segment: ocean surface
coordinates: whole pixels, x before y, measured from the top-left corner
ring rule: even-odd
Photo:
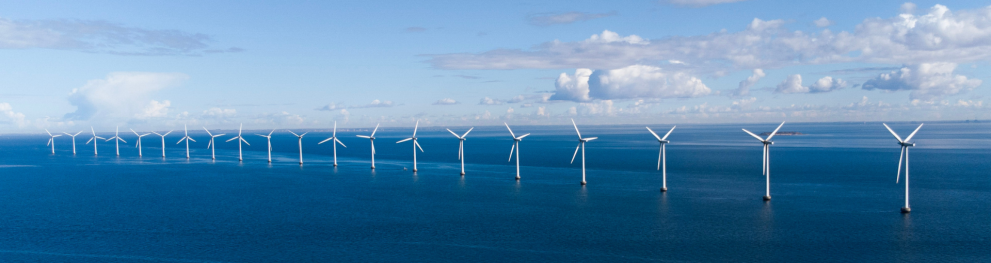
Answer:
[[[513,126],[515,134],[532,133],[521,142],[521,180],[515,181],[515,162],[508,162],[512,140],[504,126],[476,127],[465,142],[466,176],[459,176],[458,140],[441,127],[421,127],[417,135],[425,152],[417,153],[419,173],[412,173],[412,144],[395,142],[410,135],[412,127],[384,127],[376,135],[376,170],[369,169],[370,142],[354,135],[371,133],[365,129],[337,132],[348,148],[338,147],[338,167],[332,167],[331,144],[316,144],[330,135],[328,131],[312,131],[302,139],[305,165],[298,165],[297,138],[285,131],[276,131],[272,140],[274,163],[266,163],[265,139],[252,134],[269,131],[245,131],[244,162],[238,162],[236,142],[224,142],[235,130],[218,139],[217,160],[211,160],[206,133],[199,129],[190,132],[192,158],[187,160],[177,132],[166,137],[166,158],[161,157],[161,139],[154,135],[142,138],[144,157],[138,157],[133,133],[121,134],[120,156],[116,156],[113,142],[100,142],[97,157],[86,133],[76,138],[77,155],[72,154],[69,136],[57,137],[54,155],[44,135],[0,135],[0,262],[522,262],[766,262],[846,261],[851,262],[991,262],[991,123],[926,123],[915,137],[910,160],[911,214],[898,212],[904,204],[904,177],[895,184],[899,145],[880,123],[787,123],[781,130],[805,133],[797,136],[776,136],[771,151],[771,202],[763,202],[765,180],[761,173],[761,143],[739,129],[745,128],[756,133],[772,131],[778,124],[678,125],[667,148],[668,193],[660,193],[661,173],[656,170],[658,144],[642,125],[606,126],[580,125],[583,136],[600,138],[587,144],[587,186],[581,186],[580,155],[570,164],[578,139],[572,126]],[[889,123],[904,138],[918,123]],[[657,133],[665,133],[671,125],[650,125]],[[449,127],[460,135],[469,127]]]

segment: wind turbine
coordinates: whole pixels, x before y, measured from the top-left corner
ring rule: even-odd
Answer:
[[[511,151],[510,156],[508,161],[512,161],[514,152],[516,153],[516,169],[517,171],[516,180],[520,180],[519,149],[520,149],[519,144],[520,141],[527,136],[531,134],[529,133],[525,134],[518,137],[517,138],[508,125],[504,121],[504,123],[511,134],[512,138],[514,139],[514,143],[512,147],[511,146]],[[584,186],[584,178],[582,183]]]
[[[582,164],[582,178],[581,185],[586,185],[585,174],[586,174],[585,167],[585,155],[584,146],[586,142],[591,141],[597,139],[597,137],[582,138],[576,124],[572,119],[573,124],[576,129],[579,139],[579,143],[573,156],[572,164],[578,152],[579,148],[580,148],[583,155]]]
[[[106,141],[113,140],[115,141],[116,149],[116,155],[119,156],[119,142],[122,141],[126,143],[128,143],[119,137],[119,126],[118,126],[114,136],[108,139],[106,139]]]
[[[299,138],[298,143],[299,147],[300,159],[299,164],[302,165],[303,163],[303,158],[301,141],[302,139],[308,132],[303,133],[300,135],[295,134],[295,133],[290,130],[286,130],[288,131]]]
[[[244,139],[243,138],[241,134],[242,132],[243,124],[241,124],[239,128],[239,131],[238,136],[233,137],[225,141],[228,142],[237,139],[239,143],[238,142],[239,148],[239,161],[243,161],[242,152],[242,147],[241,142],[250,146],[250,144]]]
[[[907,137],[903,140],[889,127],[883,123],[883,125],[892,133],[898,141],[901,147],[901,153],[899,159],[899,163],[898,172],[896,178],[896,184],[899,181],[901,172],[902,164],[902,159],[904,159],[905,175],[906,179],[905,188],[905,206],[901,210],[902,213],[910,213],[911,210],[909,204],[909,147],[915,146],[915,143],[911,143],[910,141],[912,138],[923,125],[921,124]]]
[[[144,156],[142,155],[141,138],[145,136],[150,135],[150,133],[140,134],[139,134],[135,131],[132,129],[131,128],[132,133],[134,133],[137,137],[136,147],[139,148],[139,157]]]
[[[677,126],[673,126],[669,132],[662,137],[658,136],[655,132],[648,127],[646,127],[651,134],[657,139],[660,144],[658,164],[658,170],[661,170],[663,164],[662,179],[662,188],[659,190],[662,192],[667,192],[666,181],[666,144],[670,142],[666,140],[666,139]]]
[[[72,143],[73,153],[75,156],[76,152],[75,141],[75,137],[82,133],[84,131],[80,131],[75,134],[71,134],[67,133],[64,132],[64,134],[69,136],[72,137]]]
[[[346,147],[342,142],[337,139],[336,134],[336,122],[335,120],[333,133],[332,137],[325,139],[317,144],[321,144],[330,140],[334,141],[333,145],[334,163],[335,168],[337,166],[336,145],[338,143],[346,148]]]
[[[153,131],[152,133],[153,133],[161,137],[162,147],[162,156],[163,158],[166,157],[165,152],[165,143],[164,138],[174,130],[170,130],[170,131],[163,134],[159,134],[159,133]]]
[[[460,136],[455,133],[449,129],[446,129],[451,133],[455,136],[455,137],[459,139],[459,159],[461,162],[461,176],[465,175],[464,166],[463,146],[464,140],[465,140],[468,133],[472,130],[473,130],[473,127],[466,132],[462,135]]]
[[[375,139],[374,135],[376,132],[379,125],[378,123],[370,136],[358,135],[356,135],[357,137],[370,139],[371,143],[371,169],[375,169],[374,157],[375,155],[374,139]]]
[[[184,141],[186,142],[186,156],[188,160],[190,158],[189,149],[189,141],[191,141],[196,142],[192,138],[188,136],[188,131],[186,125],[184,125],[184,137],[183,137],[176,143],[178,144]]]
[[[419,146],[420,151],[423,152],[423,150],[418,143],[415,135],[418,127],[418,121],[417,121],[413,132],[413,136],[396,142],[398,143],[396,144],[412,140],[413,142],[413,155],[414,165],[413,172],[417,172],[416,151]]]
[[[97,136],[95,133],[95,131],[91,125],[91,130],[93,137],[85,143],[88,144],[92,141],[94,144],[94,155],[98,155],[97,146],[97,141],[94,139],[102,139],[106,140],[105,138]]]
[[[761,141],[763,144],[763,150],[762,171],[766,178],[766,194],[763,198],[763,200],[768,201],[771,199],[769,190],[770,186],[769,171],[769,146],[774,144],[771,139],[778,131],[782,127],[785,122],[783,122],[765,139],[745,129],[742,130]]]
[[[272,162],[271,155],[271,149],[272,151],[271,142],[271,138],[272,132],[273,134],[275,130],[273,130],[267,135],[256,134],[256,135],[267,138],[268,148],[268,162],[270,163]]]
[[[63,136],[61,135],[53,135],[46,129],[45,129],[48,134],[50,137],[46,146],[48,146],[50,145],[52,150],[52,154],[54,154],[55,153],[54,148],[54,138],[56,137]]]
[[[226,134],[222,134],[214,135],[211,133],[204,127],[203,127],[206,132],[210,135],[210,141],[207,148],[212,150],[211,153],[212,159],[215,160],[215,149],[216,147],[214,141],[215,138],[221,136],[225,135]]]

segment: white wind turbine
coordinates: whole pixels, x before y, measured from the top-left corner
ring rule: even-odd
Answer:
[[[462,135],[460,136],[455,133],[449,129],[447,129],[449,132],[459,139],[459,159],[461,162],[461,176],[465,175],[464,166],[463,144],[465,140],[468,133],[472,130],[473,130],[473,127],[466,132]]]
[[[116,155],[119,156],[119,142],[122,141],[125,143],[127,143],[126,141],[119,137],[119,126],[118,126],[114,136],[110,138],[106,139],[106,141],[113,140],[115,141],[116,149]]]
[[[585,167],[585,155],[584,146],[586,142],[591,141],[597,139],[597,137],[582,138],[576,124],[572,119],[573,124],[575,128],[579,138],[579,143],[573,156],[572,164],[578,152],[579,148],[580,148],[583,155],[582,164],[582,178],[581,185],[586,185],[585,174],[586,174]]]
[[[69,136],[72,137],[72,145],[73,153],[75,156],[76,152],[75,141],[75,137],[82,133],[84,131],[80,131],[75,134],[71,134],[67,133],[64,132],[64,134]]]
[[[275,130],[273,130],[267,135],[255,134],[262,137],[264,137],[267,139],[268,149],[268,162],[270,163],[272,162],[271,155],[272,148],[271,145],[271,138],[272,132],[273,134]]]
[[[512,138],[514,139],[514,143],[512,147],[511,146],[511,151],[510,156],[508,161],[512,161],[514,152],[515,152],[516,156],[516,172],[517,170],[516,180],[520,180],[519,150],[520,150],[519,142],[524,138],[531,134],[529,133],[525,134],[518,137],[517,138],[508,125],[504,121],[504,123],[511,134]],[[584,184],[584,178],[583,180],[583,186]]]
[[[50,145],[52,150],[52,154],[54,154],[55,153],[54,148],[54,138],[57,137],[62,136],[60,135],[53,135],[46,129],[45,128],[46,132],[50,137],[46,146],[48,146]]]
[[[106,140],[105,138],[97,136],[95,133],[95,130],[91,127],[92,136],[94,136],[91,139],[86,142],[86,144],[89,144],[89,142],[93,142],[94,144],[94,155],[98,155],[97,147],[97,143],[96,139],[101,139]]]
[[[177,144],[182,143],[184,140],[186,143],[186,156],[188,160],[190,158],[189,149],[189,143],[190,141],[197,142],[188,136],[188,131],[186,125],[184,125],[184,137],[181,138],[180,141],[177,142]]]
[[[332,140],[334,141],[333,145],[334,163],[335,168],[337,166],[336,145],[336,144],[340,144],[346,148],[346,147],[342,142],[337,139],[336,134],[336,122],[335,120],[333,133],[332,137],[326,139],[318,143],[319,144]]]
[[[210,137],[210,141],[208,144],[208,149],[211,149],[211,153],[212,159],[216,160],[215,159],[215,150],[216,146],[214,142],[214,140],[217,136],[218,137],[225,135],[226,134],[222,134],[214,135],[211,133],[204,127],[203,127]]]
[[[416,151],[419,146],[420,151],[423,152],[423,150],[417,142],[416,133],[418,126],[418,121],[417,121],[414,129],[412,137],[397,141],[397,144],[400,143],[412,140],[413,142],[413,157],[414,165],[413,172],[417,172]]]
[[[662,170],[661,169],[663,165],[662,178],[662,188],[659,190],[662,192],[667,192],[666,181],[666,144],[670,142],[666,140],[676,127],[677,126],[673,126],[665,136],[661,137],[659,136],[653,131],[648,127],[646,127],[651,134],[657,139],[660,144],[658,164],[658,170]]]
[[[303,157],[301,141],[302,139],[308,132],[303,133],[298,135],[290,130],[286,130],[288,131],[294,135],[298,137],[298,144],[299,148],[300,158],[299,164],[303,165]]]
[[[164,138],[174,130],[170,130],[170,131],[163,134],[159,134],[159,133],[153,131],[152,133],[153,133],[161,137],[162,147],[162,156],[163,158],[166,157],[165,152],[165,143]]]
[[[228,142],[237,139],[239,143],[238,142],[239,148],[239,161],[243,161],[242,152],[242,147],[241,143],[243,142],[244,144],[251,145],[241,136],[242,132],[243,124],[240,125],[239,130],[238,136],[233,137],[225,141]]]
[[[898,141],[901,148],[901,153],[899,159],[899,165],[897,174],[896,179],[896,183],[898,183],[900,178],[900,173],[902,166],[902,161],[904,158],[905,175],[906,179],[905,188],[905,207],[901,208],[902,213],[909,213],[911,210],[909,204],[909,147],[915,146],[915,143],[911,143],[910,141],[912,138],[923,125],[921,124],[907,137],[903,140],[889,127],[883,123],[883,124],[895,137]]]
[[[378,123],[370,136],[358,135],[356,135],[357,137],[370,139],[371,143],[371,169],[375,169],[374,157],[375,155],[374,139],[375,139],[374,135],[376,132],[379,125]]]
[[[132,133],[134,133],[137,137],[136,147],[139,148],[139,157],[143,156],[142,149],[141,139],[145,136],[150,135],[150,133],[140,134],[139,134],[135,131],[132,129],[131,128]]]
[[[745,129],[742,130],[761,141],[763,145],[762,173],[766,178],[766,194],[763,198],[763,200],[768,201],[771,199],[769,188],[770,188],[769,169],[769,146],[774,144],[771,139],[778,131],[782,127],[785,122],[783,122],[765,139]]]

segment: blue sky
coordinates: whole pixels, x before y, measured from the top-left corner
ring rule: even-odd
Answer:
[[[185,124],[229,129],[243,122],[246,128],[328,128],[336,120],[342,127],[405,126],[419,120],[424,125],[566,124],[571,117],[589,124],[771,122],[786,121],[907,121],[991,119],[985,100],[988,95],[985,70],[991,57],[991,7],[983,1],[928,2],[854,1],[671,0],[610,2],[576,1],[509,2],[417,1],[311,2],[307,3],[170,1],[166,3],[123,1],[28,1],[7,3],[0,17],[0,132],[36,132],[44,128],[55,130],[110,129],[116,126],[139,129],[171,129]]]

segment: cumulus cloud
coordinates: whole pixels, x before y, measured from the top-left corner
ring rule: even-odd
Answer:
[[[449,98],[443,98],[445,99],[441,99],[433,103],[433,105],[451,105],[458,104],[458,102],[453,99]]]
[[[642,65],[634,65],[618,69],[610,70],[603,70],[577,69],[575,75],[561,74],[557,80],[555,93],[550,99],[557,100],[588,101],[592,99],[606,99],[661,98],[685,98],[702,96],[710,94],[711,90],[699,79],[684,72],[667,72],[658,67]]]
[[[981,84],[983,80],[975,79],[969,79],[965,76],[957,75],[953,73],[958,64],[953,63],[923,63],[915,65],[908,65],[898,70],[887,73],[883,73],[873,79],[869,80],[863,84],[862,88],[866,90],[871,90],[878,89],[892,91],[911,90],[910,98],[914,100],[920,100],[931,101],[949,95],[953,95],[971,90]]]
[[[601,13],[571,12],[561,13],[539,14],[529,15],[525,18],[529,24],[537,26],[547,26],[559,24],[568,24],[617,15],[615,12]]]
[[[479,105],[498,105],[503,104],[503,101],[497,99],[493,99],[489,97],[485,97],[481,99],[480,100]]]
[[[695,7],[701,7],[718,4],[731,3],[744,1],[746,0],[665,0],[664,2],[677,5]]]
[[[518,95],[518,96],[512,98],[506,101],[508,103],[518,103],[523,101],[527,98],[526,97],[522,95]]]
[[[829,76],[824,77],[818,80],[812,86],[802,86],[802,77],[798,74],[794,74],[788,76],[784,81],[777,86],[775,93],[782,93],[786,94],[793,93],[820,93],[834,91],[838,89],[844,88],[848,85],[843,79],[835,79]]]
[[[104,21],[84,20],[14,20],[0,18],[0,49],[23,49],[36,48],[74,50],[95,53],[104,53],[126,55],[199,55],[207,53],[240,52],[240,48],[231,48],[219,49],[208,45],[212,40],[208,35],[184,32],[176,30],[153,30],[130,27]]]
[[[27,123],[24,113],[16,112],[14,111],[12,106],[8,103],[4,102],[0,104],[0,124],[13,124],[19,127],[24,127]]]
[[[808,93],[809,91],[808,87],[802,86],[802,77],[798,74],[794,74],[788,76],[784,81],[777,85],[775,92],[778,93],[786,93],[784,94],[793,93]]]
[[[217,119],[225,119],[234,117],[237,113],[235,109],[224,109],[215,107],[204,111],[201,116],[204,118]]]
[[[824,29],[818,32],[793,31],[786,29],[784,20],[763,20],[755,17],[741,32],[721,31],[703,35],[666,37],[660,39],[646,40],[634,35],[622,37],[609,31],[585,40],[569,42],[555,40],[536,45],[529,49],[499,49],[476,53],[462,53],[430,55],[429,63],[435,68],[452,69],[585,68],[618,68],[636,64],[658,64],[672,60],[684,62],[704,72],[717,72],[728,69],[779,68],[783,66],[856,62],[898,64],[912,64],[942,62],[960,63],[991,60],[991,22],[991,6],[976,9],[951,12],[946,6],[935,5],[925,14],[917,15],[905,13],[887,18],[869,18],[858,24],[853,32]]]
[[[749,88],[756,84],[757,81],[766,76],[762,69],[753,69],[753,75],[744,80],[739,83],[738,90],[734,91],[733,95],[738,96],[745,96],[749,95]]]
[[[150,100],[150,96],[160,90],[177,85],[188,78],[186,74],[176,73],[130,72],[115,72],[110,74],[104,79],[89,80],[84,86],[72,90],[68,98],[70,104],[77,107],[76,111],[65,115],[63,119],[72,120],[88,120],[96,116],[121,120],[125,120],[133,118],[147,118],[161,115],[163,111],[167,114],[167,109],[170,104],[168,101],[160,102]]]
[[[818,27],[827,27],[833,24],[833,21],[828,20],[826,17],[820,17],[822,18],[813,21],[813,24],[817,26]]]
[[[809,87],[809,92],[815,93],[819,93],[833,91],[847,87],[847,82],[841,79],[835,79],[830,76],[825,77],[821,78],[814,83]]]

